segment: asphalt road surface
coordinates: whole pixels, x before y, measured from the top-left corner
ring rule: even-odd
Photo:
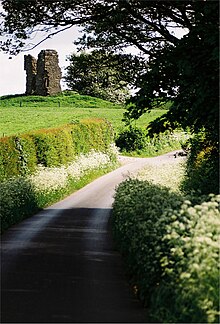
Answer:
[[[8,230],[2,237],[1,252],[1,323],[117,323],[147,322],[146,311],[132,293],[125,276],[125,271],[121,257],[114,246],[111,234],[110,217],[115,187],[124,179],[148,163],[158,163],[165,160],[174,160],[173,154],[168,154],[161,157],[149,159],[127,158],[121,158],[123,166],[100,178],[68,197]]]

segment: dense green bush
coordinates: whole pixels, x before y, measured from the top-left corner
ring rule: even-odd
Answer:
[[[201,133],[196,136],[190,141],[190,152],[187,161],[185,178],[182,185],[182,190],[189,194],[192,191],[198,191],[198,194],[207,194],[211,193],[218,194],[219,192],[219,155],[218,148],[211,146],[206,139],[204,133]]]
[[[33,172],[38,164],[48,167],[58,166],[69,163],[73,158],[81,153],[87,153],[93,149],[98,151],[105,152],[108,148],[110,143],[113,142],[113,132],[111,126],[107,121],[100,119],[90,119],[52,129],[41,130],[17,136],[6,137],[0,139],[0,180],[8,179],[14,176],[20,176]]]
[[[103,152],[109,147],[109,144],[113,142],[113,130],[111,124],[107,120],[97,119],[85,119],[80,122],[73,122],[71,129],[72,138],[74,145],[76,155],[77,154],[84,153],[88,153],[92,149]]]
[[[218,259],[219,251],[218,240],[220,232],[220,216],[218,208],[219,196],[209,198],[205,197],[207,201],[193,207],[189,201],[184,201],[183,197],[171,192],[166,188],[154,185],[148,182],[135,179],[130,179],[120,184],[117,190],[113,210],[113,233],[120,250],[124,256],[131,279],[132,284],[141,300],[148,306],[153,321],[178,323],[179,322],[204,322],[215,323],[218,319],[218,305],[219,301],[218,290],[219,270]]]
[[[19,222],[25,218],[35,213],[38,209],[36,198],[33,187],[29,180],[22,177],[17,178],[7,181],[0,183],[0,214],[1,228],[1,232],[5,231],[8,227]]]
[[[150,156],[154,156],[159,154],[163,154],[169,152],[173,150],[181,149],[181,144],[189,138],[188,134],[184,132],[172,133],[168,131],[164,133],[157,134],[152,137],[149,136],[146,130],[140,128],[134,127],[130,125],[129,127],[124,129],[116,138],[116,145],[120,148],[122,152],[129,152],[136,153],[139,155]]]
[[[116,144],[123,152],[123,150],[129,152],[133,151],[137,151],[141,150],[145,147],[146,141],[146,132],[143,130],[139,128],[131,126],[130,126],[124,130],[120,133],[116,139]]]
[[[18,137],[16,137],[17,141],[17,142],[20,146],[20,157],[19,155],[20,161],[20,167],[21,171],[23,168],[23,172],[21,172],[21,175],[23,175],[34,172],[36,168],[37,159],[36,152],[36,147],[32,137],[27,134],[25,134]]]

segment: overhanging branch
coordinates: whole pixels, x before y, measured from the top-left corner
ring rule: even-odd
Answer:
[[[34,46],[25,49],[21,49],[21,52],[24,52],[29,51],[34,49],[38,46],[44,42],[48,39],[49,39],[55,35],[59,34],[59,33],[69,29],[73,27],[75,25],[72,25],[68,26],[62,29],[55,32],[51,33],[44,38],[42,40],[35,44],[32,45]],[[52,26],[51,28],[53,28]]]

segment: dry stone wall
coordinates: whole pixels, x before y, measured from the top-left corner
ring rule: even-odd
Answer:
[[[37,60],[30,55],[25,55],[25,63],[24,68],[26,71],[26,94],[28,95],[33,94],[45,96],[48,95],[53,95],[61,92],[60,79],[61,81],[61,70],[59,66],[58,55],[55,50],[42,50],[39,54]]]

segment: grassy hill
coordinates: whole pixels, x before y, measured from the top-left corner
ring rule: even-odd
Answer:
[[[41,96],[34,96],[16,95],[0,97],[0,137],[16,134],[25,133],[32,130],[55,127],[67,123],[85,118],[93,118],[91,117],[105,118],[111,122],[116,132],[123,128],[123,124],[122,119],[125,109],[123,106],[100,99],[71,92],[63,92],[62,94],[54,96],[43,97]],[[146,127],[148,123],[166,112],[166,110],[156,109],[151,112],[144,115],[137,121],[137,126]]]

